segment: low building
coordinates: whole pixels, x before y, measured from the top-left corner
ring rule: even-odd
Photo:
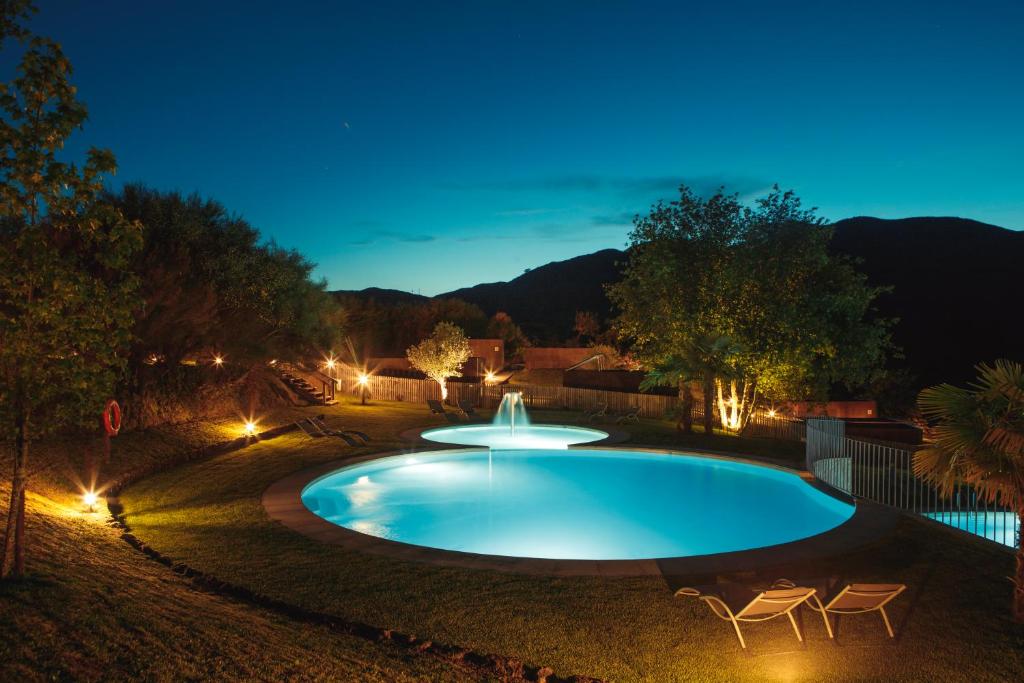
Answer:
[[[562,370],[577,369],[603,370],[606,362],[604,355],[591,348],[583,347],[533,347],[524,349],[522,352],[525,370],[558,369]]]

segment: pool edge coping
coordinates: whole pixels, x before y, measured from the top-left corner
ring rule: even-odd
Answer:
[[[300,470],[273,483],[265,489],[260,502],[271,519],[308,538],[354,551],[434,565],[533,575],[562,576],[695,576],[750,571],[788,563],[810,561],[843,554],[878,540],[895,528],[900,516],[887,507],[868,501],[849,498],[820,485],[805,472],[778,463],[761,461],[733,454],[695,449],[683,451],[657,448],[601,446],[610,450],[626,450],[675,455],[694,455],[776,469],[797,475],[806,483],[833,497],[854,505],[854,513],[847,521],[822,533],[786,543],[745,550],[694,556],[629,560],[593,560],[533,558],[479,554],[420,546],[371,536],[331,523],[312,512],[301,502],[301,492],[312,482],[339,469],[378,459],[409,454],[409,449],[392,450],[337,460]],[[417,448],[417,452],[429,451],[476,450],[480,448],[450,448],[435,442],[423,442],[438,448]],[[592,448],[604,442],[596,442],[568,450]]]

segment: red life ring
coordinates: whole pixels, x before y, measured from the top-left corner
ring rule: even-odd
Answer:
[[[116,436],[121,428],[122,420],[121,410],[116,400],[110,399],[107,402],[102,415],[104,427],[108,436]]]

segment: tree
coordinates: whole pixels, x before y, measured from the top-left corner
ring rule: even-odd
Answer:
[[[720,418],[727,429],[741,431],[761,398],[786,399],[822,397],[835,382],[858,387],[877,376],[889,344],[888,323],[874,316],[870,305],[880,290],[869,286],[850,260],[829,252],[830,229],[791,193],[775,189],[749,207],[722,190],[704,200],[683,186],[677,201],[656,204],[647,216],[637,218],[630,238],[629,261],[621,281],[608,287],[608,295],[617,307],[620,338],[632,342],[636,356],[650,367],[671,366],[670,359],[691,356],[713,339],[730,340],[707,359],[716,369],[712,384]]]
[[[435,327],[431,335],[419,343],[408,348],[406,354],[412,366],[437,382],[441,387],[442,401],[447,398],[446,382],[448,378],[461,376],[460,367],[470,358],[471,350],[467,339],[461,328],[449,322],[440,322]]]
[[[487,337],[500,339],[504,340],[506,358],[514,358],[521,350],[530,346],[530,341],[519,327],[508,314],[499,310],[489,321],[486,332]]]
[[[12,484],[0,574],[22,576],[25,564],[24,536],[26,481],[30,443],[36,438],[70,426],[96,426],[104,401],[110,397],[125,366],[125,354],[130,338],[137,281],[128,266],[141,241],[141,225],[127,220],[114,208],[99,200],[104,175],[115,170],[115,159],[108,150],[90,149],[82,167],[57,159],[66,139],[86,121],[86,108],[75,99],[75,88],[70,84],[71,65],[54,41],[21,33],[24,49],[14,80],[0,85],[0,367],[0,425],[3,440],[13,439],[15,447]],[[3,27],[12,22],[5,5]]]
[[[966,389],[944,384],[924,389],[919,393],[918,404],[925,417],[936,422],[931,443],[914,454],[913,467],[915,474],[938,486],[943,495],[951,495],[961,483],[971,486],[979,497],[987,502],[1008,507],[1020,520],[1024,519],[1024,364],[999,359],[992,365],[977,365],[978,377],[972,388]],[[1024,544],[1018,544],[1011,613],[1017,622],[1024,622]]]
[[[574,321],[574,330],[577,344],[583,344],[585,339],[590,342],[594,341],[600,332],[600,326],[596,316],[593,312],[587,311],[576,311]]]
[[[739,351],[729,338],[720,336],[702,336],[695,341],[682,343],[679,352],[668,356],[650,370],[640,386],[641,390],[647,390],[655,386],[679,386],[681,405],[677,429],[688,433],[692,424],[693,385],[699,385],[702,391],[703,405],[702,421],[705,434],[713,434],[714,426],[716,391],[721,382],[733,375],[729,360]],[[722,413],[723,401],[719,396],[720,424],[728,424],[729,413]]]
[[[258,378],[271,358],[288,360],[316,355],[334,346],[341,336],[340,307],[325,290],[325,283],[311,279],[312,264],[298,253],[261,242],[260,233],[242,219],[232,216],[219,202],[173,192],[160,192],[132,183],[106,198],[128,218],[140,221],[144,227],[144,245],[131,262],[141,281],[142,306],[137,307],[130,365],[132,393],[140,396],[158,392],[181,396],[195,391],[198,384],[230,379],[239,381]],[[215,354],[229,360],[229,365],[215,374],[197,372],[195,365],[183,365],[183,361],[210,361]],[[155,365],[149,360],[155,357],[163,361]]]

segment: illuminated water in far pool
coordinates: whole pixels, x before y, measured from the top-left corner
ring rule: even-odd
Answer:
[[[561,559],[633,559],[701,555],[754,548],[788,542],[821,533],[847,521],[854,508],[809,486],[794,473],[737,462],[689,455],[596,449],[482,450],[428,452],[382,458],[335,471],[309,484],[302,494],[303,503],[316,514],[332,523],[366,534],[415,545],[482,554]]]

